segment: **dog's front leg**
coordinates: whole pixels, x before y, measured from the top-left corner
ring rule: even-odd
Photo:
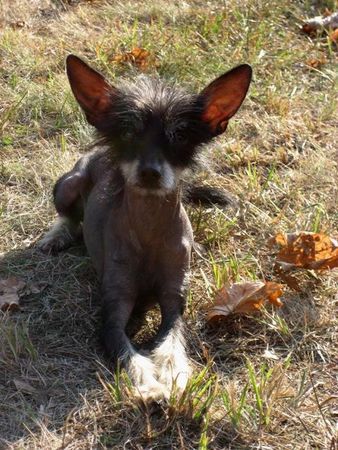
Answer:
[[[103,339],[105,348],[108,355],[115,364],[120,363],[126,370],[132,382],[135,389],[135,395],[146,401],[153,400],[157,400],[164,397],[168,397],[169,393],[168,388],[156,380],[156,373],[155,366],[151,359],[139,353],[134,347],[130,341],[126,333],[126,326],[133,310],[137,294],[130,272],[130,268],[125,268],[121,271],[121,264],[109,264],[109,270],[105,274],[102,288],[103,314]]]
[[[160,382],[167,386],[171,391],[173,387],[181,394],[186,386],[189,377],[191,373],[191,369],[185,347],[184,328],[182,317],[185,305],[185,275],[182,280],[177,280],[177,282],[164,288],[160,301],[162,320],[156,339],[156,346],[152,353],[157,370],[157,375]]]

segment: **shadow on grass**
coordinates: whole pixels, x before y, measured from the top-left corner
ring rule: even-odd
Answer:
[[[81,403],[81,395],[99,385],[95,376],[100,358],[96,352],[99,348],[96,330],[99,319],[98,315],[97,288],[94,271],[83,249],[79,247],[55,257],[44,255],[34,249],[15,250],[2,256],[0,262],[0,279],[12,276],[20,278],[30,286],[34,286],[33,292],[21,298],[19,311],[0,313],[0,445],[16,441],[36,431],[42,423],[49,429],[55,430],[62,426],[65,419],[73,408]]]
[[[77,247],[57,256],[47,256],[34,249],[14,250],[1,257],[0,278],[14,276],[24,281],[30,287],[35,286],[32,292],[20,299],[20,311],[0,313],[0,448],[20,448],[26,444],[43,448],[66,448],[71,442],[79,448],[88,448],[92,444],[98,448],[124,448],[147,448],[156,441],[163,449],[184,448],[190,449],[198,448],[206,435],[204,414],[197,420],[189,409],[180,411],[168,406],[146,409],[140,408],[127,397],[122,402],[113,399],[106,385],[114,386],[113,376],[105,366],[106,361],[100,353],[101,349],[97,331],[100,319],[99,314],[98,288],[95,273],[83,247]],[[214,448],[220,448],[234,441],[238,448],[246,448],[245,443],[238,442],[239,436],[233,436],[226,425],[224,431],[213,436]]]

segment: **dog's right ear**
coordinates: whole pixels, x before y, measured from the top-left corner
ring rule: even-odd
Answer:
[[[78,57],[74,55],[68,55],[66,62],[66,69],[71,88],[76,99],[84,111],[88,122],[100,130],[104,124],[106,118],[105,115],[110,109],[113,103],[113,99],[116,94],[117,90],[108,83],[102,75],[90,67]]]
[[[247,93],[252,77],[252,69],[247,63],[236,67],[219,77],[211,83],[201,92],[200,96],[204,104],[202,119],[208,126],[211,133],[215,136],[222,133],[226,130],[229,120],[237,111],[241,105]]]

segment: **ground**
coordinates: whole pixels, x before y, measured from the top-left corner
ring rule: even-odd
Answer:
[[[13,275],[36,287],[22,297],[20,311],[0,313],[0,447],[6,449],[273,449],[337,449],[337,283],[337,271],[298,273],[299,291],[285,287],[282,308],[268,307],[253,317],[232,317],[217,327],[209,326],[204,318],[218,288],[227,282],[262,279],[281,281],[273,269],[274,255],[267,242],[278,231],[321,231],[337,238],[337,146],[336,45],[325,32],[313,38],[299,32],[302,21],[337,6],[334,1],[204,1],[168,2],[132,1],[2,0],[0,15],[0,279]],[[204,152],[210,167],[198,175],[203,183],[220,186],[238,199],[238,205],[224,210],[216,208],[188,208],[197,242],[204,246],[204,255],[193,254],[191,285],[185,318],[189,345],[195,375],[183,399],[172,399],[169,406],[145,409],[135,405],[123,373],[112,375],[102,354],[97,331],[99,324],[99,300],[95,274],[84,249],[80,245],[57,256],[41,255],[34,245],[55,219],[51,196],[53,183],[85,151],[92,134],[72,96],[64,71],[65,56],[71,52],[81,56],[112,79],[134,77],[141,69],[196,91],[232,66],[244,62],[253,65],[254,80],[245,103],[225,134]],[[124,63],[120,56],[138,47],[146,49],[150,55],[143,64]],[[144,333],[150,333],[159,318],[156,313],[149,315]]]

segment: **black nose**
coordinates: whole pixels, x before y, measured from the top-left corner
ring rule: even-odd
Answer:
[[[161,177],[161,174],[159,170],[153,167],[143,167],[140,171],[140,176],[142,184],[152,187],[153,187],[157,186]]]

